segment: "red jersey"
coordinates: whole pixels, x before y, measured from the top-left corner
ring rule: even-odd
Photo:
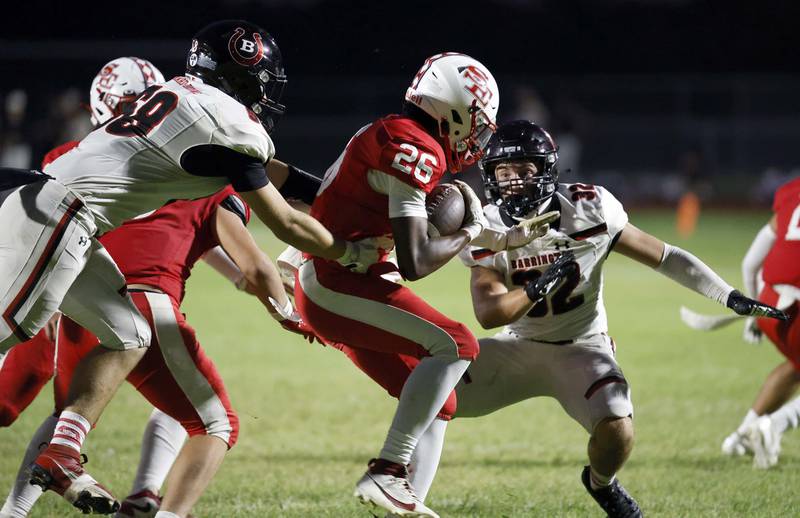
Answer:
[[[763,266],[763,277],[765,282],[770,285],[787,284],[800,287],[800,177],[786,183],[777,190],[774,198],[773,209],[777,221],[776,240],[765,260]]]
[[[311,215],[320,221],[337,237],[352,241],[370,237],[391,236],[392,232],[388,210],[388,195],[373,190],[368,181],[368,172],[372,170],[383,172],[427,193],[441,180],[446,168],[444,152],[440,144],[415,121],[404,116],[392,115],[380,119],[360,130],[350,141],[342,154],[326,173],[319,193],[312,206]]]
[[[78,146],[79,141],[68,141],[54,148],[47,153],[44,157],[42,161],[41,168],[43,169],[58,158],[69,151]]]
[[[159,288],[180,303],[185,293],[185,282],[190,276],[192,267],[206,252],[219,244],[212,227],[214,213],[222,203],[235,203],[235,212],[242,216],[245,223],[249,221],[250,213],[249,208],[235,193],[232,187],[228,186],[212,196],[195,200],[181,200],[172,202],[146,216],[127,221],[123,225],[101,237],[100,241],[110,253],[124,275],[128,284],[145,284]]]

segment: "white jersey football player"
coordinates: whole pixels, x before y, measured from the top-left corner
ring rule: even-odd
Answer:
[[[583,485],[610,517],[641,517],[639,506],[614,477],[632,450],[633,432],[630,387],[615,358],[615,344],[609,335],[602,295],[604,262],[612,249],[649,266],[689,288],[729,306],[739,313],[780,316],[780,312],[741,295],[692,254],[663,242],[631,225],[621,203],[602,186],[558,183],[557,148],[549,133],[529,121],[515,121],[498,128],[481,163],[489,204],[483,209],[491,229],[503,230],[532,214],[555,210],[561,213],[548,232],[525,247],[497,253],[485,248],[466,247],[459,256],[471,270],[471,292],[476,317],[485,329],[505,326],[497,335],[480,340],[481,352],[458,384],[456,417],[478,417],[531,397],[548,396],[556,398],[568,414],[589,432],[589,464],[582,472]],[[440,454],[445,421],[437,421],[426,433],[411,464],[412,483],[420,495],[427,493]],[[556,284],[543,300],[538,292],[543,277],[556,279]]]
[[[118,509],[118,501],[80,466],[80,449],[88,431],[125,377],[144,354],[150,340],[149,328],[126,293],[124,277],[95,237],[120,225],[123,221],[155,209],[170,200],[208,196],[231,183],[258,216],[281,239],[301,249],[351,266],[377,258],[369,243],[355,244],[336,239],[318,221],[290,207],[268,180],[264,167],[275,152],[268,132],[285,107],[278,103],[286,80],[279,50],[271,36],[259,27],[235,19],[209,25],[195,36],[188,56],[187,75],[147,89],[128,112],[104,124],[48,167],[47,175],[18,170],[0,170],[0,220],[6,229],[0,236],[0,354],[37,333],[58,309],[97,336],[102,344],[77,367],[68,402],[57,423],[53,439],[32,465],[32,483],[54,490],[85,512],[109,513]]]

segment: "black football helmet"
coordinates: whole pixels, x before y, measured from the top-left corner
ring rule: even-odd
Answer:
[[[242,20],[225,20],[208,25],[195,34],[187,59],[186,72],[223,91],[255,113],[267,132],[271,132],[278,119],[285,111],[285,106],[280,101],[287,79],[285,74],[280,51],[274,39],[260,27]]]
[[[559,173],[557,166],[558,156],[555,142],[548,132],[534,123],[524,120],[517,120],[500,126],[490,140],[484,156],[480,162],[487,200],[498,206],[511,218],[520,218],[530,214],[552,197],[557,187]],[[499,182],[494,171],[501,162],[518,161],[533,162],[538,173],[510,181]]]

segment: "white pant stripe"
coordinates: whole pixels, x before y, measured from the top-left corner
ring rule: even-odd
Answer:
[[[152,313],[155,333],[165,362],[172,375],[197,412],[205,426],[207,434],[219,437],[228,443],[232,427],[228,419],[225,407],[205,377],[197,368],[187,349],[179,329],[171,300],[166,294],[147,292],[145,294]]]
[[[329,289],[318,282],[313,262],[309,261],[299,269],[299,281],[304,292],[312,302],[330,312],[377,328],[405,338],[419,344],[434,356],[458,357],[458,347],[454,339],[443,329],[431,322],[419,316],[399,308],[371,300],[337,292]]]

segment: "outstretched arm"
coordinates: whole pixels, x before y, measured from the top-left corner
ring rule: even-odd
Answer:
[[[669,245],[628,223],[624,228],[615,246],[614,250],[652,268],[682,285],[733,309],[736,313],[744,315],[763,316],[785,319],[786,315],[771,307],[744,296],[727,283],[697,257],[681,248]]]
[[[318,221],[312,217],[291,207],[275,188],[270,183],[256,190],[238,193],[247,202],[258,217],[275,235],[280,240],[301,250],[326,259],[340,259],[347,250],[346,242],[336,238]]]
[[[213,227],[216,237],[222,248],[224,253],[228,255],[234,264],[229,265],[212,250],[207,260],[209,264],[232,281],[235,277],[235,273],[231,266],[238,269],[241,277],[248,287],[250,292],[256,296],[273,316],[277,318],[278,311],[270,301],[270,297],[282,308],[286,307],[289,301],[281,280],[279,272],[268,256],[260,249],[240,218],[235,214],[219,206],[215,214]],[[236,287],[243,287],[241,281]]]
[[[279,272],[271,260],[258,246],[238,215],[220,207],[216,210],[213,228],[216,236],[224,251],[232,260],[240,271],[248,292],[256,296],[266,308],[270,315],[286,329],[299,334],[311,342],[316,338],[315,334],[300,318],[294,309],[283,285]],[[233,270],[218,257],[208,262],[229,278],[234,278]],[[218,269],[222,264],[223,270]]]

